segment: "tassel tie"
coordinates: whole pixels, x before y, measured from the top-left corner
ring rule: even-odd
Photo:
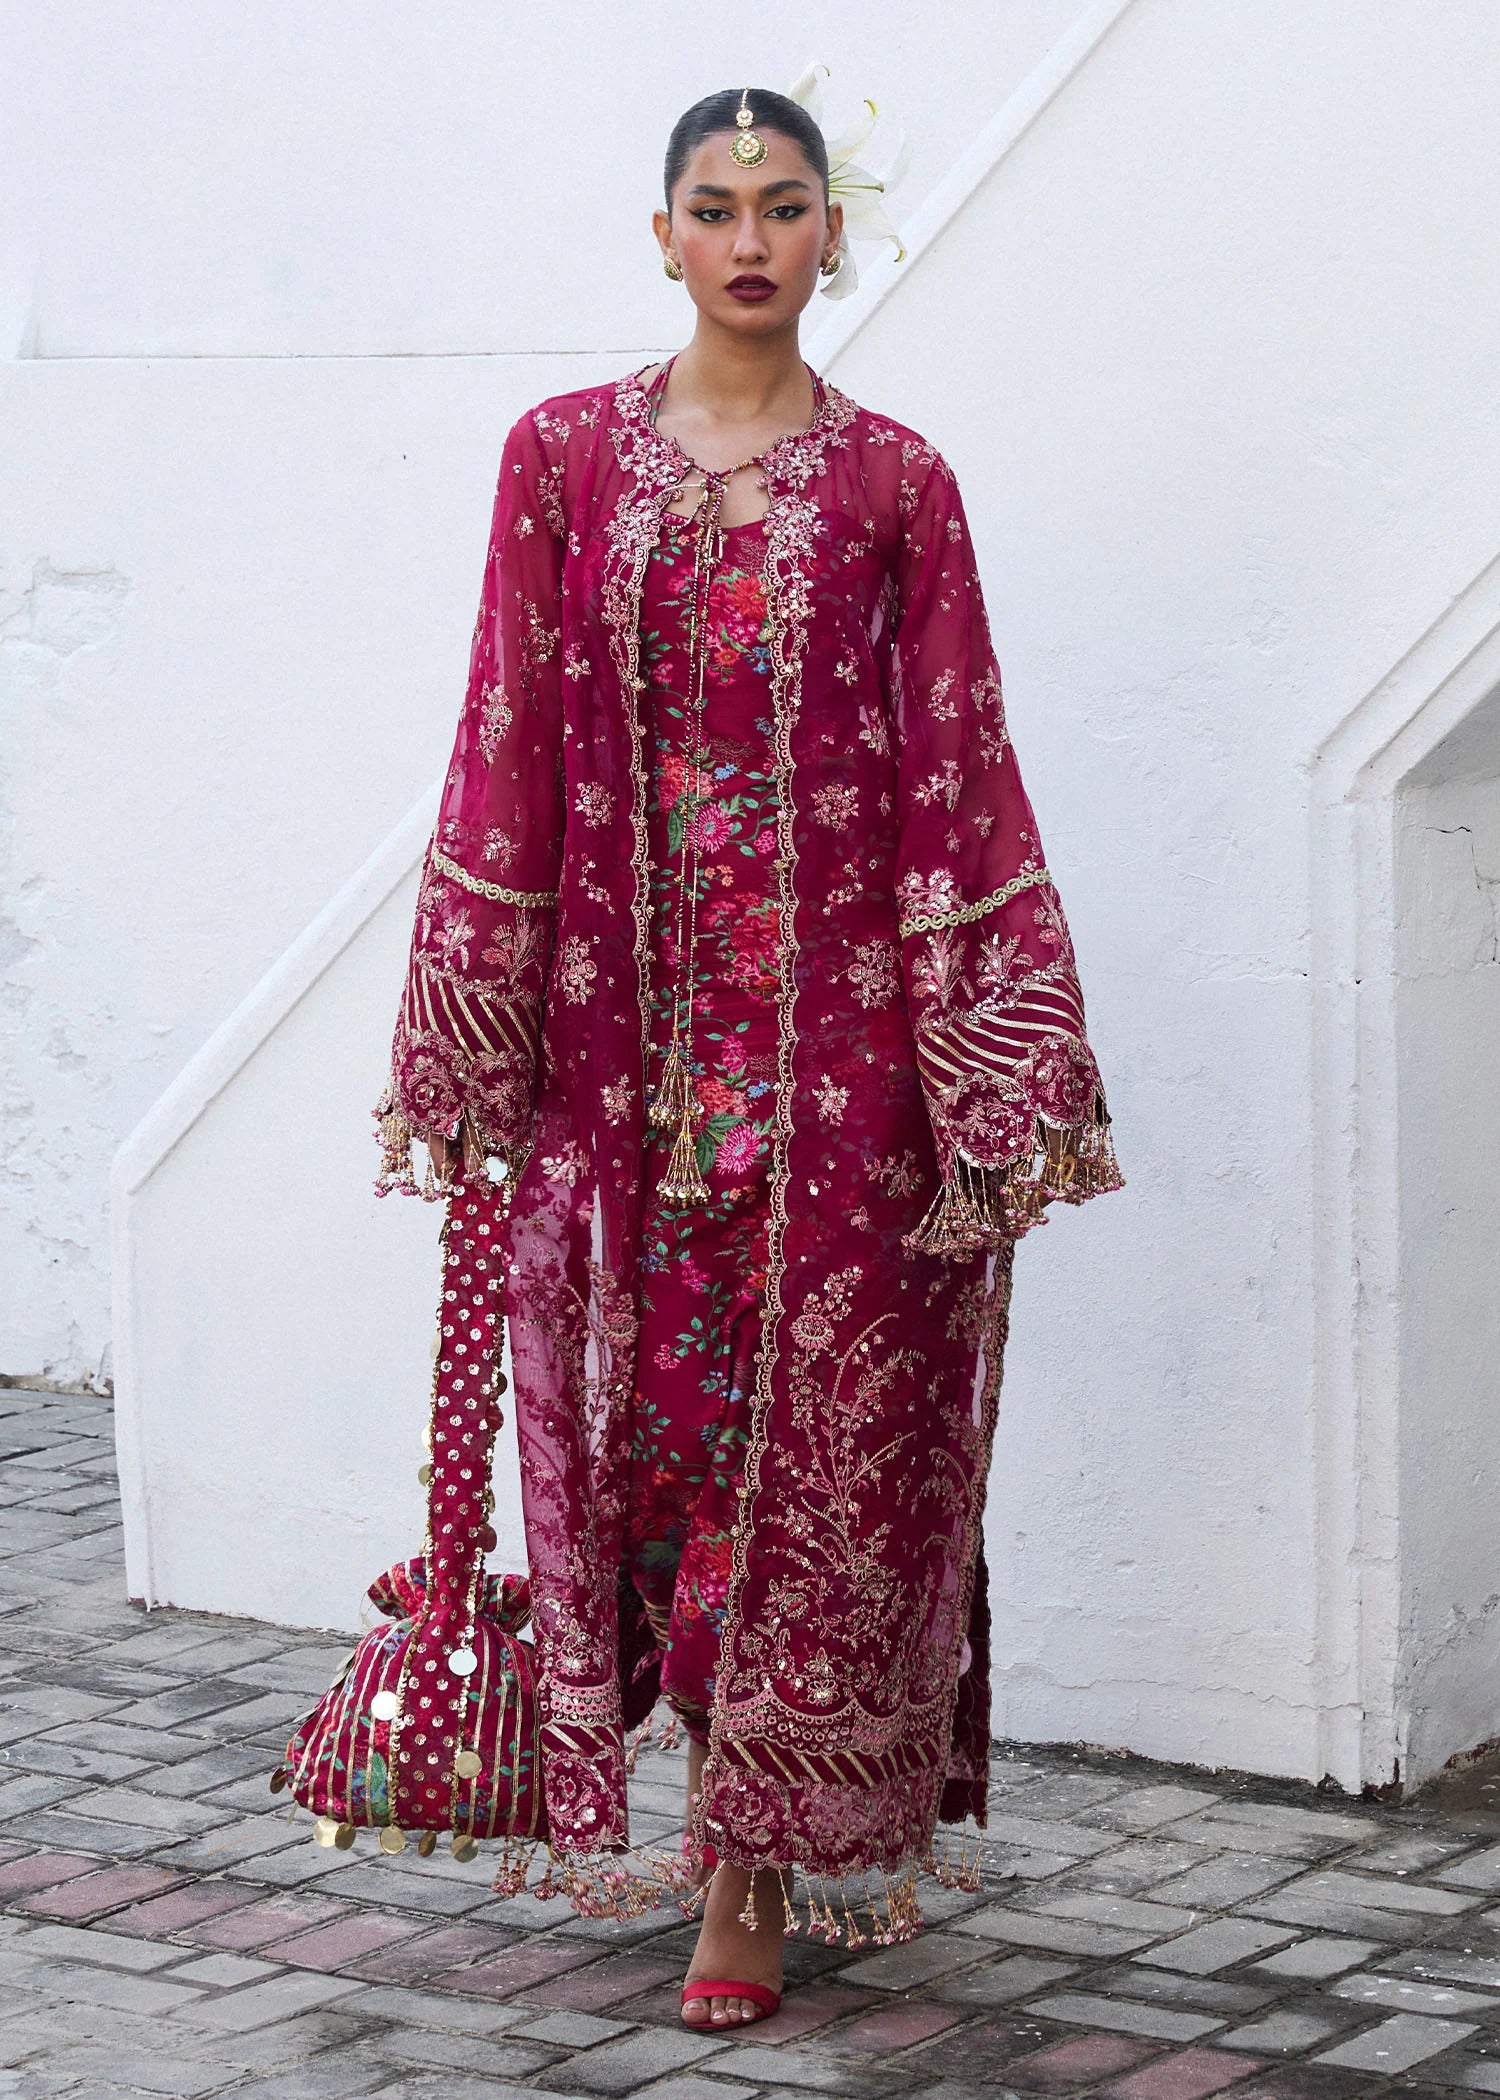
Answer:
[[[711,1196],[699,1160],[697,1134],[704,1112],[696,1090],[692,1063],[694,972],[700,853],[697,800],[692,783],[701,778],[707,754],[704,734],[707,607],[714,567],[723,546],[718,521],[729,471],[716,474],[700,469],[705,485],[696,514],[700,526],[695,555],[688,642],[691,739],[687,752],[687,794],[693,798],[682,825],[677,892],[677,981],[673,994],[673,1030],[661,1078],[647,1108],[648,1120],[656,1128],[676,1131],[660,1192],[674,1202],[691,1205],[707,1204]]]

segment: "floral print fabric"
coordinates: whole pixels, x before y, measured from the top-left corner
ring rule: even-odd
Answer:
[[[650,759],[647,803],[651,910],[649,1093],[659,1077],[669,1043],[681,962],[678,921],[684,850],[697,845],[693,1044],[697,1091],[706,1113],[698,1138],[699,1164],[711,1193],[706,1205],[683,1205],[660,1194],[673,1132],[649,1127],[630,1480],[626,1521],[627,1567],[662,1653],[661,1691],[691,1735],[705,1744],[761,1322],[770,1213],[768,1178],[781,954],[773,866],[777,840],[763,529],[759,521],[724,529],[709,589],[702,745],[689,714],[688,625],[698,524],[668,512],[644,576],[641,614],[642,724]]]

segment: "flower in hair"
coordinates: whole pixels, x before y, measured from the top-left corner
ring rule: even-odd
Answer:
[[[883,173],[877,173],[854,157],[865,148],[881,116],[876,102],[865,97],[861,115],[837,138],[826,139],[829,167],[829,201],[842,204],[845,218],[838,246],[841,266],[821,288],[831,298],[845,298],[857,288],[858,277],[850,250],[850,240],[889,240],[895,243],[897,262],[904,258],[906,250],[881,201],[884,194],[903,175],[910,155],[906,136],[899,128]],[[785,92],[789,98],[800,105],[821,128],[822,84],[818,76],[828,73],[828,67],[814,61]]]

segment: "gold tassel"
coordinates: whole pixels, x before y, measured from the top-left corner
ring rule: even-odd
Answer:
[[[681,1122],[660,1188],[662,1194],[673,1201],[688,1204],[700,1204],[709,1201],[710,1193],[699,1166],[694,1128],[694,1104],[690,1101],[681,1111]]]
[[[690,1069],[675,1036],[669,1048],[660,1083],[648,1109],[648,1119],[654,1127],[667,1127],[677,1117],[690,1112],[696,1106]]]

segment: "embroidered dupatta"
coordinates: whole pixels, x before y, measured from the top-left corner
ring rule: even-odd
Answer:
[[[917,1930],[916,1872],[971,1878],[934,1851],[935,1824],[985,1823],[990,1668],[981,1523],[1001,1372],[1014,1245],[1053,1199],[1074,1203],[1119,1183],[1066,924],[1016,764],[968,526],[952,469],[932,444],[824,382],[813,423],[765,453],[767,612],[778,792],[781,979],[765,1334],[734,1526],[705,1774],[686,1849],[696,1865],[706,1841],[736,1864],[794,1863],[820,1882],[820,1926],[863,1938],[847,1905],[835,1924],[828,1880],[874,1875],[879,1938]],[[505,441],[466,696],[422,883],[388,1086],[378,1107],[386,1187],[412,1188],[411,1140],[466,1131],[515,1175],[506,1254],[521,1479],[544,1721],[544,1779],[553,1866],[580,1909],[613,1910],[644,1900],[625,1872],[627,1731],[648,1720],[657,1693],[652,1641],[618,1569],[636,1377],[633,1346],[641,1241],[648,906],[639,616],[644,565],[691,460],[652,426],[642,374],[548,399],[519,419]]]

